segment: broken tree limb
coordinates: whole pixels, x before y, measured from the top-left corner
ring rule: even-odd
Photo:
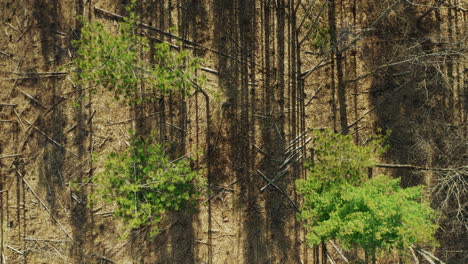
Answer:
[[[291,152],[294,153],[299,150],[305,147],[312,139],[311,137],[309,138],[301,145],[296,147],[296,148],[288,150],[285,154],[287,155],[288,154]]]
[[[17,119],[17,122],[23,131],[25,131],[25,128],[22,120],[19,113],[18,112],[16,108],[13,108],[13,110]]]
[[[312,100],[316,98],[318,94],[324,86],[325,85],[321,85],[318,89],[316,89],[314,93],[309,100],[304,106],[305,107],[307,107],[312,101]]]
[[[141,22],[136,23],[141,27],[153,31],[170,38],[175,40],[182,41],[186,45],[192,46],[193,48],[197,48],[208,51],[227,57],[232,58],[237,60],[237,58],[226,53],[207,47],[203,46],[200,44],[170,33],[149,25]],[[119,21],[123,21],[125,17],[115,13],[96,7],[95,6],[94,11],[97,16],[104,17]]]
[[[20,255],[24,255],[25,254],[21,251],[17,249],[16,249],[13,247],[7,244],[5,244],[7,248],[8,248],[16,253]]]
[[[331,240],[330,241],[330,242],[336,251],[340,256],[346,263],[349,263],[348,259],[345,257],[341,249]]]
[[[288,147],[286,149],[287,152],[284,154],[287,154],[288,153],[290,149],[294,147],[294,143],[295,143],[300,140],[304,137],[306,136],[307,131],[305,131],[299,135],[294,139],[290,141]]]
[[[382,168],[391,168],[398,169],[400,168],[418,170],[438,171],[453,171],[465,169],[468,169],[468,166],[453,168],[441,168],[425,167],[408,164],[376,164],[375,167]]]
[[[299,77],[303,80],[305,79],[309,76],[315,71],[330,64],[331,64],[332,61],[330,59],[328,62],[324,62],[325,60],[326,59],[322,59],[317,65],[310,69],[302,73],[301,73]]]
[[[117,263],[111,259],[101,255],[95,254],[92,255],[95,256],[95,257],[110,263]]]
[[[279,179],[281,177],[286,174],[286,173],[290,167],[288,167],[276,175],[276,177],[268,181],[268,183],[259,190],[262,192],[268,187],[271,185],[273,185],[275,181]]]
[[[131,118],[120,121],[109,123],[105,124],[105,126],[110,126],[115,125],[126,124],[131,122],[139,118],[146,118],[151,117],[162,113],[164,112],[163,111],[159,111],[160,112],[156,112],[142,116],[142,117],[135,118]],[[169,112],[168,111],[164,111],[165,112]]]
[[[171,127],[176,129],[180,131],[185,133],[185,130],[179,127],[174,125],[167,122],[163,123],[161,123],[159,124],[164,124]]]
[[[25,178],[24,176],[18,169],[14,164],[15,169],[21,177],[23,181],[32,193],[42,206],[49,214],[52,218],[59,226],[65,234],[69,237],[71,241],[75,242],[72,237],[64,227],[54,216],[51,211],[47,206],[40,198],[29,183]]]
[[[44,136],[52,142],[59,147],[64,149],[64,150],[68,152],[74,156],[78,158],[79,156],[73,152],[56,141],[49,136],[47,134],[40,130],[35,126],[33,128],[38,132]]]
[[[15,83],[19,80],[40,79],[38,78],[60,78],[64,76],[62,75],[31,75],[29,76],[18,77],[10,78],[2,78],[2,80],[9,81],[7,80],[15,81]]]
[[[219,72],[213,69],[205,67],[200,67],[199,69],[204,71],[210,73],[217,75],[219,75]]]
[[[262,192],[269,186],[278,180],[285,175],[287,171],[291,168],[292,164],[296,163],[297,162],[302,159],[303,155],[300,155],[299,157],[292,162],[293,163],[289,165],[281,171],[267,184],[260,189],[261,193]],[[281,169],[288,163],[283,163],[285,164],[281,166],[280,169]]]
[[[0,159],[11,158],[20,156],[23,154],[9,154],[1,156],[0,155]]]
[[[51,239],[36,238],[30,237],[25,237],[26,242],[27,241],[44,242],[62,243],[71,242],[68,240]]]
[[[19,60],[17,65],[15,71],[17,71],[21,68],[25,58],[27,49],[24,49],[23,55],[20,60]],[[8,96],[9,97],[11,97],[11,95],[13,91],[17,85],[18,79],[16,78],[13,83],[12,88],[9,93]]]
[[[262,154],[266,157],[270,158],[270,156],[263,150],[258,146],[254,144],[252,145]]]
[[[41,76],[58,76],[65,75],[68,73],[66,72],[4,72],[7,73],[12,74],[20,76],[36,77]]]
[[[45,109],[47,109],[47,107],[46,107],[38,100],[34,97],[29,94],[18,88],[16,88],[17,90],[28,98],[32,101],[39,105],[41,107]]]
[[[436,264],[446,264],[443,261],[436,257],[431,253],[421,248],[414,248],[414,250],[423,256],[428,262]],[[412,247],[411,249],[413,249]]]
[[[277,189],[281,193],[286,196],[286,197],[294,208],[299,212],[300,210],[298,206],[296,204],[289,196],[286,192],[286,191],[282,189],[282,188],[278,186],[270,179],[263,173],[259,170],[256,171],[270,184]]]
[[[38,114],[32,122],[28,122],[27,120],[23,120],[30,125],[28,126],[30,127],[26,128],[24,136],[19,148],[19,151],[22,151],[24,147],[28,141],[30,136],[31,135],[33,130],[31,130],[31,129],[39,119],[42,115],[43,114]],[[48,108],[44,114],[45,115],[46,115],[52,111],[52,109],[59,104],[64,101],[65,98],[61,97],[62,98],[53,105]],[[18,118],[20,118],[19,116],[18,114]]]
[[[16,104],[2,103],[0,103],[0,106],[5,106],[16,107]]]
[[[7,57],[17,61],[17,59],[15,59],[13,55],[7,53],[0,50],[0,54],[1,54]]]
[[[405,82],[405,83],[401,85],[397,88],[390,94],[384,98],[370,109],[363,114],[349,125],[348,124],[347,129],[349,129],[356,125],[360,121],[371,112],[378,108],[380,106],[385,102],[387,101],[387,99],[391,97],[404,87],[408,82]]]
[[[53,143],[59,147],[63,149],[68,152],[74,156],[78,158],[79,156],[61,144],[59,143],[49,136],[44,132],[35,126],[30,122],[26,120],[24,121],[33,127],[32,128],[44,136]]]

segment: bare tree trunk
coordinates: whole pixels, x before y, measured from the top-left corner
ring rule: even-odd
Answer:
[[[325,242],[323,242],[321,243],[322,253],[322,264],[327,264],[327,254],[328,256],[327,246]]]
[[[339,42],[337,38],[336,13],[336,7],[335,0],[328,0],[328,4],[329,12],[328,10],[330,32],[332,49],[336,64],[337,76],[338,94],[339,110],[340,116],[341,134],[348,134],[347,115],[346,92],[345,84],[343,78],[343,59],[342,54],[339,48]]]
[[[314,264],[320,264],[320,247],[317,245],[313,247],[314,253]]]
[[[337,114],[336,93],[335,67],[336,58],[335,55],[335,50],[334,45],[335,46],[337,41],[336,37],[336,33],[335,8],[335,4],[334,0],[328,0],[328,25],[330,33],[330,44],[333,51],[331,58],[330,75],[330,81],[331,101],[333,129],[336,133],[337,129]]]
[[[353,93],[354,120],[358,120],[359,116],[357,115],[359,114],[358,107],[359,107],[358,103],[359,93],[358,87],[358,82],[354,82],[353,85]],[[353,46],[352,53],[352,63],[351,65],[353,73],[353,79],[357,78],[358,72],[358,65],[357,54],[358,52],[357,43]],[[357,29],[357,0],[353,0],[352,9],[352,13],[353,27]],[[360,129],[358,124],[356,124],[355,127],[355,140],[356,144],[360,144],[359,129]]]

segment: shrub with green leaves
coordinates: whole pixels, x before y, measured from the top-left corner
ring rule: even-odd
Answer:
[[[201,171],[192,170],[189,159],[183,158],[176,161],[171,161],[164,151],[163,147],[158,144],[151,143],[150,139],[143,139],[134,136],[129,149],[120,153],[110,153],[104,161],[104,171],[96,175],[94,181],[96,185],[95,198],[102,198],[107,202],[116,203],[115,215],[122,218],[130,229],[137,229],[143,227],[150,227],[153,235],[159,233],[158,224],[166,212],[179,210],[188,206],[194,206],[203,189],[204,184]]]
[[[378,161],[378,156],[386,150],[382,147],[383,137],[375,137],[368,141],[367,145],[361,146],[354,144],[351,136],[338,134],[330,130],[315,131],[313,135],[314,141],[314,164],[309,162],[306,166],[309,170],[308,177],[313,180],[323,188],[327,189],[345,182],[355,184],[362,182],[366,175],[368,168],[374,166]]]
[[[384,151],[381,146],[382,136],[364,146],[355,145],[350,136],[345,136],[328,131],[315,133],[316,164],[309,164],[308,179],[296,181],[298,191],[305,198],[299,217],[304,220],[307,231],[307,240],[309,244],[316,245],[334,238],[347,248],[357,245],[363,248],[374,260],[378,249],[389,250],[395,249],[402,252],[414,245],[436,245],[434,237],[437,227],[434,223],[436,214],[423,199],[423,187],[417,187],[402,189],[399,184],[399,179],[393,179],[387,176],[381,175],[369,180],[367,174],[367,168],[376,165],[378,155]]]
[[[176,51],[171,49],[170,45],[164,42],[157,44],[153,47],[153,58],[149,59],[150,47],[148,38],[141,35],[136,21],[138,17],[129,8],[130,16],[121,23],[118,32],[112,33],[107,30],[101,22],[86,23],[82,29],[81,38],[73,42],[78,54],[73,60],[71,69],[74,81],[86,87],[104,87],[113,92],[116,99],[123,98],[127,103],[136,104],[153,100],[174,90],[187,95],[196,82],[204,79],[194,74],[200,65],[200,59],[191,55],[187,50]]]
[[[424,190],[421,186],[403,189],[399,186],[400,180],[380,175],[357,187],[349,186],[341,193],[342,204],[330,218],[342,223],[336,234],[336,238],[343,242],[345,246],[350,247],[355,243],[363,247],[365,251],[374,256],[376,249],[394,249],[403,250],[415,245],[422,244],[435,245],[434,235],[437,227],[434,223],[436,214],[422,198]]]

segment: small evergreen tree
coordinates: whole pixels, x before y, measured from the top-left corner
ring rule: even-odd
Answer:
[[[162,96],[174,91],[187,95],[197,82],[203,82],[204,76],[197,77],[195,73],[200,65],[200,59],[192,55],[186,50],[173,51],[168,43],[163,42],[155,45],[153,51],[153,60],[150,60],[148,55],[150,48],[149,40],[140,34],[137,24],[138,16],[132,11],[135,1],[127,9],[130,14],[120,25],[119,31],[115,33],[108,32],[102,23],[96,22],[86,23],[82,30],[81,38],[73,42],[78,54],[71,64],[71,69],[75,82],[83,86],[95,89],[103,87],[113,92],[115,99],[123,99],[130,104],[137,104],[158,99]]]
[[[308,179],[296,181],[298,190],[304,197],[304,202],[300,215],[301,219],[306,220],[307,236],[308,243],[315,245],[333,239],[338,239],[347,249],[357,245],[363,248],[367,255],[372,257],[374,264],[377,251],[381,249],[388,250],[396,249],[402,252],[414,245],[436,245],[434,235],[437,227],[434,223],[436,214],[423,199],[423,187],[416,187],[404,189],[399,186],[399,179],[393,179],[387,176],[381,175],[369,180],[367,176],[367,168],[374,166],[377,161],[377,156],[385,150],[380,146],[383,138],[377,138],[365,146],[355,145],[349,135],[345,136],[328,131],[315,133],[315,145],[316,163],[308,165]]]
[[[153,235],[159,233],[158,224],[167,211],[176,210],[195,205],[195,201],[200,195],[204,185],[201,171],[196,171],[191,168],[189,160],[185,158],[175,161],[171,161],[164,151],[161,145],[152,143],[150,139],[142,139],[134,136],[128,149],[120,153],[110,153],[104,161],[104,171],[96,175],[94,181],[97,187],[95,198],[101,198],[106,202],[117,204],[115,215],[122,218],[130,229],[137,229],[143,227],[150,227]]]

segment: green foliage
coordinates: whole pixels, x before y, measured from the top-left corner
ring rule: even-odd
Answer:
[[[327,189],[338,184],[346,182],[354,184],[360,183],[367,174],[367,169],[373,166],[378,162],[377,157],[386,150],[381,146],[384,139],[383,137],[376,137],[372,139],[364,146],[359,146],[354,144],[350,135],[341,135],[329,130],[323,131],[315,131],[313,135],[314,139],[314,146],[315,164],[305,164],[309,171],[309,178],[315,179],[318,188]]]
[[[399,186],[399,179],[393,179],[387,176],[380,175],[357,187],[349,186],[341,195],[343,203],[336,211],[331,218],[336,218],[341,224],[336,237],[350,247],[354,243],[360,245],[368,252],[375,252],[376,248],[390,249],[394,248],[401,250],[416,244],[435,244],[434,235],[437,227],[434,223],[435,214],[428,204],[422,202],[423,188],[419,186],[404,189]]]
[[[117,206],[115,215],[124,219],[129,229],[135,229],[143,227],[150,227],[153,235],[158,233],[158,224],[167,211],[176,210],[189,206],[193,206],[200,195],[204,185],[201,172],[193,170],[190,166],[190,161],[184,158],[177,161],[171,161],[164,151],[161,145],[152,143],[150,139],[144,140],[134,136],[130,147],[122,153],[110,153],[104,161],[104,172],[95,176],[96,192],[94,199],[101,198],[107,202],[114,202]]]
[[[328,23],[327,16],[321,15],[320,14],[324,14],[323,9],[324,7],[322,3],[316,3],[314,7],[310,7],[312,8],[311,14],[319,14],[319,17],[314,16],[310,17],[306,16],[303,26],[308,35],[307,38],[309,40],[308,42],[312,49],[318,50],[320,52],[326,52],[327,49],[330,48],[330,29]]]
[[[328,28],[322,27],[317,26],[311,33],[311,43],[312,47],[319,50],[323,52],[325,50],[330,46],[330,32]]]
[[[365,146],[359,146],[354,144],[351,137],[335,134],[329,131],[315,133],[316,164],[309,164],[309,172],[307,180],[300,180],[296,182],[298,190],[304,197],[304,203],[299,217],[306,221],[305,225],[308,231],[307,238],[309,244],[316,244],[333,239],[337,239],[345,246],[349,248],[356,245],[360,246],[373,257],[378,249],[396,249],[402,251],[413,245],[420,244],[435,245],[434,235],[437,227],[434,223],[435,212],[422,199],[423,187],[416,187],[404,189],[400,187],[399,180],[381,175],[369,180],[367,178],[367,168],[374,166],[377,161],[376,157],[385,150],[380,146],[383,138],[379,137]]]
[[[73,61],[71,70],[74,74],[74,81],[79,84],[90,87],[104,87],[113,92],[116,99],[124,98],[126,102],[132,104],[157,99],[157,95],[164,95],[175,90],[187,95],[193,87],[193,83],[204,78],[194,78],[196,69],[200,66],[200,59],[194,57],[186,50],[172,51],[169,44],[163,42],[154,46],[153,52],[154,57],[149,60],[150,46],[148,40],[138,33],[137,18],[134,12],[130,12],[130,17],[121,22],[119,31],[115,34],[109,33],[101,22],[86,23],[82,30],[81,38],[73,42],[78,55]]]

